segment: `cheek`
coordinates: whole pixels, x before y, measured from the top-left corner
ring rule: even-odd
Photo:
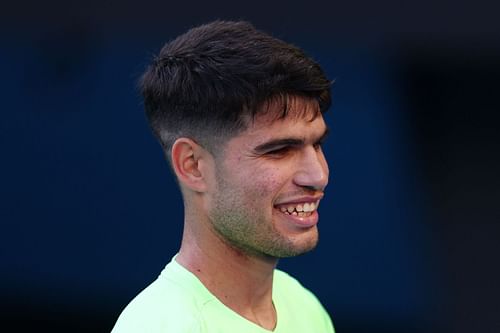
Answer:
[[[280,169],[276,168],[270,169],[263,169],[257,168],[248,174],[242,176],[241,184],[245,184],[245,193],[248,194],[252,193],[252,196],[268,199],[276,194],[283,186],[286,182],[285,178],[283,174]]]

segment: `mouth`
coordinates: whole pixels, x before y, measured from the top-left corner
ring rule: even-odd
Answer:
[[[317,210],[319,206],[320,198],[314,198],[306,198],[298,199],[288,202],[283,202],[275,205],[274,207],[283,217],[287,224],[293,228],[299,228],[295,230],[308,230],[314,227],[318,222],[319,216]]]
[[[275,207],[284,214],[299,217],[309,217],[313,215],[316,211],[319,205],[319,200],[314,201],[297,203],[287,203],[276,205]]]

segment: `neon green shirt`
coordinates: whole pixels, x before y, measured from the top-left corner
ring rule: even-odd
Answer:
[[[111,333],[268,333],[271,332],[246,319],[227,307],[208,291],[195,275],[176,262],[175,257],[161,273],[159,277],[136,297],[131,302],[121,314]],[[300,285],[298,281],[281,271],[275,270],[273,280],[273,300],[277,313],[277,324],[273,333],[334,333],[334,329],[329,316],[315,296],[309,291]]]

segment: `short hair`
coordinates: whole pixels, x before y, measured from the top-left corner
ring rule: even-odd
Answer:
[[[264,110],[264,105],[272,101],[279,101],[283,111],[278,117],[287,117],[289,98],[301,97],[312,99],[318,103],[318,112],[324,113],[331,104],[331,84],[318,64],[297,47],[269,35],[256,29],[248,22],[215,21],[192,29],[164,45],[159,54],[153,60],[143,75],[139,83],[148,120],[155,135],[159,140],[169,161],[171,148],[176,139],[180,137],[189,137],[212,153],[216,152],[219,144],[248,127],[248,120]]]

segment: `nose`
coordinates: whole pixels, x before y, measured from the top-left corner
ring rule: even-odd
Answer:
[[[304,151],[299,162],[298,169],[295,175],[294,180],[295,184],[301,187],[322,191],[325,189],[328,183],[329,171],[328,165],[325,157],[321,149],[322,148],[316,149],[313,147],[307,147]]]

